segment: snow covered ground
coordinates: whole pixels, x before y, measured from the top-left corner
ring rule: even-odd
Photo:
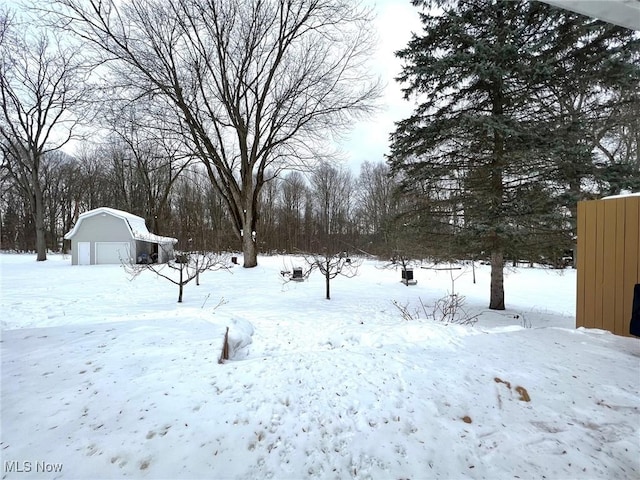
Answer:
[[[279,272],[297,263],[289,257],[260,257],[258,268],[205,273],[199,286],[187,284],[183,304],[177,304],[177,287],[147,272],[132,281],[120,266],[70,266],[70,259],[55,255],[41,264],[33,256],[4,254],[0,256],[1,280],[2,419],[1,436],[2,478],[253,478],[296,479],[300,478],[447,479],[472,478],[623,479],[640,478],[640,340],[615,336],[607,332],[574,328],[575,272],[524,268],[510,269],[506,281],[507,312],[487,312],[489,269],[480,265],[474,285],[470,269],[451,271],[416,269],[417,286],[401,285],[399,271],[381,270],[376,262],[365,261],[357,277],[332,280],[332,301],[324,300],[324,279],[316,272],[304,283],[283,283]],[[459,275],[454,290],[465,295],[467,312],[481,315],[474,326],[449,325],[425,319],[405,320],[393,301],[414,314],[451,291],[451,272]],[[218,363],[226,326],[237,345],[233,361]]]

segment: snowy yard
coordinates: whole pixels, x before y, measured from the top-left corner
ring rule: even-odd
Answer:
[[[33,256],[0,254],[1,281],[2,419],[1,430],[2,478],[172,478],[298,478],[447,479],[472,478],[623,479],[640,478],[640,341],[596,330],[574,329],[575,270],[511,269],[506,280],[507,312],[487,312],[489,267],[479,266],[475,285],[470,270],[455,282],[455,289],[466,296],[469,313],[482,313],[475,326],[448,325],[424,319],[406,321],[391,301],[412,309],[431,304],[451,288],[450,272],[415,268],[416,286],[401,285],[399,271],[380,270],[374,261],[365,262],[356,278],[332,280],[332,301],[324,300],[324,279],[315,272],[307,282],[283,284],[279,271],[296,263],[284,257],[260,257],[258,268],[210,272],[185,288],[184,304],[176,304],[177,287],[147,272],[132,282],[120,266],[71,267],[69,258],[54,256],[40,264]],[[253,340],[230,361],[217,363],[227,325],[233,339]]]

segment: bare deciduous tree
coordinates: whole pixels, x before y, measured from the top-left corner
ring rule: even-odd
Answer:
[[[71,230],[76,218],[72,218],[73,206],[75,194],[74,190],[82,190],[83,186],[78,180],[77,169],[77,164],[73,158],[62,151],[58,150],[48,153],[44,158],[42,164],[42,182],[45,206],[45,230],[48,248],[58,252],[62,245],[64,233]]]
[[[177,303],[182,303],[183,299],[183,291],[185,286],[195,279],[197,284],[199,284],[199,276],[206,271],[213,271],[228,268],[228,263],[225,257],[214,253],[206,252],[191,252],[178,254],[174,259],[162,264],[152,263],[124,264],[125,269],[132,278],[139,276],[143,271],[151,271],[160,277],[165,279],[178,286],[179,290]]]
[[[181,173],[191,164],[192,156],[183,149],[181,140],[175,136],[175,132],[166,114],[168,110],[150,101],[139,102],[115,101],[104,109],[103,116],[111,133],[106,142],[113,152],[111,158],[114,163],[114,172],[123,191],[124,204],[123,209],[140,215],[146,218],[154,232],[161,234],[166,226],[161,222],[169,217],[169,201],[172,190]]]
[[[307,233],[304,228],[304,205],[306,196],[308,189],[303,175],[299,172],[294,171],[285,176],[281,182],[280,195],[280,211],[281,221],[280,230],[285,237],[284,244],[285,250],[289,252],[302,248],[300,240]]]
[[[347,234],[350,226],[352,203],[352,196],[354,181],[350,171],[328,165],[322,165],[312,171],[310,182],[315,201],[315,206],[318,230],[317,234],[321,237],[321,242],[333,249],[339,248],[335,241],[338,236]]]
[[[349,278],[355,277],[358,273],[358,269],[362,261],[351,259],[345,252],[329,253],[326,250],[324,254],[307,254],[303,255],[304,260],[308,267],[306,271],[303,273],[304,277],[309,276],[313,270],[317,270],[325,277],[325,287],[326,299],[330,300],[330,281],[340,275]]]
[[[416,284],[417,282],[413,277],[413,268],[419,264],[419,262],[405,251],[395,250],[388,261],[379,268],[396,270],[399,266],[401,269],[401,281],[407,286]]]
[[[393,218],[397,211],[396,205],[397,201],[394,197],[396,184],[389,174],[389,167],[383,163],[374,164],[369,162],[363,162],[357,182],[356,195],[357,215],[361,232],[369,236],[374,247],[382,251],[388,251],[391,243]]]
[[[28,200],[35,227],[37,260],[46,261],[45,208],[42,163],[46,154],[59,149],[71,140],[82,116],[78,109],[85,100],[87,69],[84,65],[77,50],[61,41],[58,37],[17,23],[16,17],[6,10],[0,10],[0,111],[0,147],[3,152],[3,165]]]
[[[162,0],[57,0],[55,12],[60,23],[100,50],[119,67],[117,75],[133,94],[162,98],[175,114],[174,128],[183,130],[190,149],[206,168],[210,180],[227,204],[235,233],[242,243],[245,268],[257,265],[256,231],[259,196],[263,185],[284,168],[302,167],[326,153],[327,140],[350,126],[354,117],[368,113],[379,93],[378,81],[373,80],[365,64],[372,47],[369,11],[353,0],[177,0],[170,2]]]

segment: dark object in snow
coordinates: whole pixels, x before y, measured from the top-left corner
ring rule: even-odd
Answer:
[[[291,270],[281,270],[280,273],[283,278],[288,281],[295,281],[300,282],[305,280],[305,276],[302,267],[295,267]]]
[[[238,258],[236,256],[232,256],[231,258],[231,262],[234,264],[238,264]]]
[[[302,268],[296,267],[294,268],[293,269],[293,273],[291,279],[291,280],[298,281],[302,281],[304,280]]]
[[[224,337],[222,349],[218,362],[220,364],[224,363],[225,360],[229,360],[229,345],[228,338],[229,332],[229,328],[227,325],[226,330],[226,332]]]
[[[409,285],[413,285],[417,284],[417,280],[414,280],[413,275],[413,268],[403,268],[401,272],[402,274],[402,283],[403,283],[408,286]]]
[[[636,336],[640,337],[640,284],[636,284],[634,288],[634,294],[632,310],[632,315],[630,323],[630,334]]]

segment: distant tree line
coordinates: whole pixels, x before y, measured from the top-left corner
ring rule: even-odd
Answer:
[[[123,145],[115,145],[87,150],[75,157],[57,151],[44,156],[41,175],[45,201],[44,218],[46,244],[49,251],[66,251],[70,246],[63,241],[63,235],[73,227],[80,213],[103,206],[119,209],[144,217],[151,232],[179,238],[178,248],[185,250],[238,251],[240,245],[232,231],[231,222],[225,203],[198,164],[185,160],[180,162],[167,156],[155,156],[148,152],[130,150]],[[309,252],[323,250],[327,247],[342,250],[382,254],[395,249],[393,228],[395,212],[394,183],[389,177],[389,168],[384,162],[374,163],[364,162],[358,175],[343,167],[322,164],[308,172],[289,171],[277,176],[263,189],[259,198],[260,212],[256,232],[256,240],[262,252]],[[1,183],[1,246],[2,250],[35,251],[35,233],[28,198],[11,177],[6,176]]]

